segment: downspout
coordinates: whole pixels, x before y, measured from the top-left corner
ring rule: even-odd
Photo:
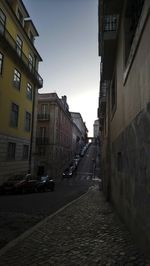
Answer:
[[[110,85],[109,83],[108,92],[108,141],[107,154],[108,158],[107,156],[108,164],[108,179],[107,194],[107,200],[110,201],[111,195],[111,134],[110,129],[111,131],[110,122],[111,124],[110,109]]]
[[[34,86],[33,92],[33,96],[32,111],[32,116],[31,131],[30,145],[29,158],[29,168],[28,170],[31,174],[32,157],[33,143],[33,139],[34,133],[33,135],[34,131],[34,125],[35,117],[34,119],[35,111],[35,103],[36,91],[36,87]]]

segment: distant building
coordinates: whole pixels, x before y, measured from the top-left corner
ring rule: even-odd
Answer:
[[[82,133],[75,123],[72,121],[72,145],[73,155],[81,154],[80,153],[81,149],[83,145],[81,139],[82,141]]]
[[[33,160],[32,156],[34,152],[35,125],[37,94],[37,90],[42,87],[43,81],[38,72],[38,63],[42,60],[34,45],[34,38],[39,35],[33,23],[29,17],[29,14],[21,0],[15,0],[11,1],[5,0],[1,0],[0,3],[0,183],[2,183],[10,177],[14,175],[27,173],[27,171],[33,169]]]
[[[76,125],[80,131],[81,133],[80,141],[80,145],[83,146],[86,142],[87,144],[87,140],[88,130],[84,121],[83,120],[83,119],[80,113],[76,112],[71,112],[70,111],[71,115],[73,121]]]
[[[38,105],[37,128],[36,149],[36,153],[35,160],[36,164],[35,171],[39,176],[47,172],[51,177],[56,178],[60,175],[64,168],[70,161],[72,157],[72,121],[67,102],[66,96],[64,96],[60,99],[56,93],[46,93],[38,95]]]
[[[118,0],[107,1],[99,0],[99,54],[101,57],[101,72],[100,87],[99,110],[99,115],[102,145],[102,168],[103,188],[107,198],[112,200],[114,205],[132,233],[138,243],[149,256],[150,252],[150,156],[150,44],[150,0],[144,0],[137,1],[131,0],[122,1]]]
[[[98,119],[94,121],[93,130],[93,134],[94,138],[99,138],[99,120]]]

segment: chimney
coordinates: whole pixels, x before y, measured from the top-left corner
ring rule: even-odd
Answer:
[[[62,101],[65,106],[67,102],[67,97],[65,95],[63,96],[62,97]]]

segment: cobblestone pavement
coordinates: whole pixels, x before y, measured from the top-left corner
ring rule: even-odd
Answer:
[[[0,250],[0,266],[32,266],[46,266],[50,265],[59,266],[67,265],[69,266],[88,265],[92,266],[99,265],[108,266],[117,265],[121,266],[125,265],[129,266],[138,265],[136,266],[150,265],[150,260],[145,260],[143,254],[138,250],[133,242],[129,233],[116,215],[111,206],[105,200],[101,191],[100,192],[96,186],[91,188],[88,192],[78,199],[69,204],[54,214],[50,216],[28,231],[23,235]]]
[[[41,215],[36,216],[34,215],[29,215],[20,213],[10,212],[0,212],[0,249],[8,243],[19,236],[21,234],[27,230],[32,227],[37,223],[45,217]]]

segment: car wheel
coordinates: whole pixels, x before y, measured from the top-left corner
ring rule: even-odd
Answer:
[[[26,193],[26,189],[24,187],[21,189],[21,193],[24,194]]]
[[[39,192],[38,188],[34,188],[33,190],[35,193]]]
[[[51,188],[51,191],[54,191],[55,190],[55,186],[54,184]]]
[[[42,192],[46,192],[46,188],[47,187],[43,186]]]

